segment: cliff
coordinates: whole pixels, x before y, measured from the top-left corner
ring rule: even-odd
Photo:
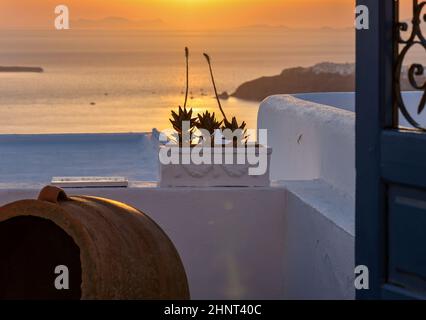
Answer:
[[[354,64],[338,64],[324,63],[307,68],[300,67],[285,69],[280,75],[268,77],[264,77],[247,82],[238,87],[232,96],[237,98],[254,101],[261,101],[270,95],[279,94],[289,94],[313,92],[349,92],[354,91],[355,85]]]
[[[280,75],[260,78],[247,82],[238,87],[236,91],[231,96],[245,100],[256,101],[261,101],[270,95],[325,92],[355,92],[355,64],[351,63],[337,63],[323,62],[307,68],[300,67],[285,69]],[[401,87],[401,91],[419,91],[410,84],[408,75],[409,67],[403,67],[400,79]],[[426,75],[416,75],[415,80],[418,85],[426,82]]]
[[[40,73],[44,72],[43,68],[39,67],[31,67],[13,66],[0,66],[0,72],[27,72]]]

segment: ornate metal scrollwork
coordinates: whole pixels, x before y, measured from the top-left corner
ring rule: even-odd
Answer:
[[[402,114],[413,127],[421,130],[426,131],[426,128],[424,127],[415,120],[407,108],[402,96],[402,91],[401,78],[404,66],[403,65],[407,55],[415,46],[421,46],[426,51],[426,40],[421,29],[422,20],[426,23],[426,14],[422,15],[423,10],[426,5],[426,1],[413,0],[413,17],[411,23],[412,30],[408,38],[404,39],[401,33],[408,32],[409,26],[407,22],[399,22],[399,0],[395,0],[395,9],[396,29],[395,42],[394,44],[396,49],[395,84],[395,102],[397,107],[394,112],[401,111]],[[418,77],[424,76],[425,67],[419,63],[413,63],[407,70],[407,78],[409,84],[413,89],[423,91],[422,97],[417,108],[417,114],[422,113],[426,106],[426,81],[419,83]]]

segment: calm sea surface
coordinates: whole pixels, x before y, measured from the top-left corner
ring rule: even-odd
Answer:
[[[169,127],[168,120],[170,110],[183,103],[183,95],[185,80],[185,66],[183,48],[187,45],[191,50],[191,99],[189,104],[198,112],[208,109],[218,112],[209,78],[208,68],[202,56],[204,50],[212,56],[219,91],[233,92],[241,83],[258,77],[279,74],[284,68],[296,66],[309,66],[322,61],[341,62],[354,62],[354,30],[291,30],[267,28],[240,29],[242,30],[208,32],[122,31],[0,31],[0,65],[41,66],[46,71],[41,74],[23,73],[19,74],[0,74],[0,133],[84,133],[107,132],[147,132],[153,128],[162,129]],[[252,129],[256,127],[258,103],[230,99],[223,103],[227,113],[247,122]]]

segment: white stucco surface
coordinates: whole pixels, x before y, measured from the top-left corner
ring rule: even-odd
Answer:
[[[156,221],[173,241],[180,255],[187,273],[192,299],[284,299],[284,261],[291,261],[292,257],[286,257],[285,244],[285,206],[286,192],[283,187],[267,188],[158,188],[154,186],[134,186],[130,188],[79,189],[66,189],[69,195],[78,194],[99,196],[124,202],[140,209]],[[40,189],[0,189],[0,206],[21,199],[36,198]]]
[[[355,92],[340,92],[338,93],[334,92],[328,93],[310,93],[298,94],[292,95],[300,99],[324,105],[332,106],[338,108],[350,111],[355,112]],[[423,93],[422,91],[408,91],[402,93],[402,97],[407,109],[416,121],[421,124],[426,125],[426,113],[417,114],[417,109]],[[401,126],[410,127],[410,125],[404,117],[400,111],[399,118],[399,122]]]
[[[268,97],[260,106],[258,118],[258,128],[268,129],[268,142],[274,153],[271,162],[271,176],[273,180],[305,180],[322,179],[343,192],[353,196],[355,192],[355,114],[352,112],[299,99],[288,94]]]
[[[354,126],[355,116],[353,112],[285,95],[267,98],[259,108],[258,127],[268,129],[268,141],[273,150],[271,162],[271,179],[276,181],[272,187],[246,188],[158,188],[156,183],[134,182],[138,180],[156,180],[158,171],[156,156],[158,147],[149,136],[135,134],[107,135],[19,136],[0,136],[0,206],[16,200],[36,197],[41,187],[48,183],[52,175],[122,175],[131,179],[131,187],[124,188],[67,189],[68,194],[81,194],[105,197],[133,205],[148,214],[164,229],[178,249],[188,275],[192,298],[197,299],[353,299],[355,207],[354,203],[355,181],[355,137]],[[344,104],[352,99],[342,94],[334,105]],[[334,97],[323,94],[320,98],[323,104]],[[310,94],[309,99],[319,98]]]
[[[291,95],[302,100],[309,101],[323,105],[334,107],[345,110],[355,112],[355,92],[326,92],[324,93],[309,93],[297,94]]]
[[[321,180],[311,181],[293,181],[281,182],[287,191],[286,196],[284,231],[284,249],[285,253],[284,266],[284,298],[289,299],[354,299],[355,295],[354,282],[354,234],[355,224],[353,200],[335,190]]]
[[[355,113],[344,109],[326,105],[288,95],[268,97],[260,106],[257,127],[268,130],[269,146],[273,148],[273,155],[271,161],[271,178],[287,189],[286,198],[284,232],[285,259],[284,264],[284,296],[288,299],[353,299],[355,295],[353,283],[354,276],[355,230]],[[350,95],[342,94],[309,94],[304,97],[325,102],[330,99],[336,105],[348,103],[350,109]]]
[[[82,194],[104,197],[127,203],[145,212],[161,226],[175,244],[186,270],[193,299],[349,299],[353,297],[352,280],[353,261],[350,253],[353,249],[353,221],[343,218],[351,213],[350,200],[336,194],[332,188],[320,181],[305,182],[288,181],[266,188],[158,188],[153,184],[134,184],[129,188],[65,189],[69,195]],[[37,197],[39,189],[0,189],[0,206],[17,200]],[[337,204],[341,209],[337,217],[334,208]]]

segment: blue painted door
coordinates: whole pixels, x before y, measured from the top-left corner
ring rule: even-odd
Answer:
[[[365,5],[369,8],[370,18],[370,30],[357,30],[357,43],[356,146],[357,188],[356,211],[356,264],[368,266],[370,273],[370,290],[359,290],[356,297],[360,299],[426,299],[426,131],[420,119],[425,110],[426,96],[426,88],[421,61],[415,62],[408,59],[409,53],[419,46],[426,62],[426,40],[423,36],[420,26],[426,12],[426,1],[408,0],[358,0],[356,5]],[[399,19],[399,9],[400,4],[410,2],[412,9],[412,18],[403,22]],[[415,102],[403,98],[402,89],[410,89],[419,91]],[[402,128],[401,123],[405,124],[407,128]]]

